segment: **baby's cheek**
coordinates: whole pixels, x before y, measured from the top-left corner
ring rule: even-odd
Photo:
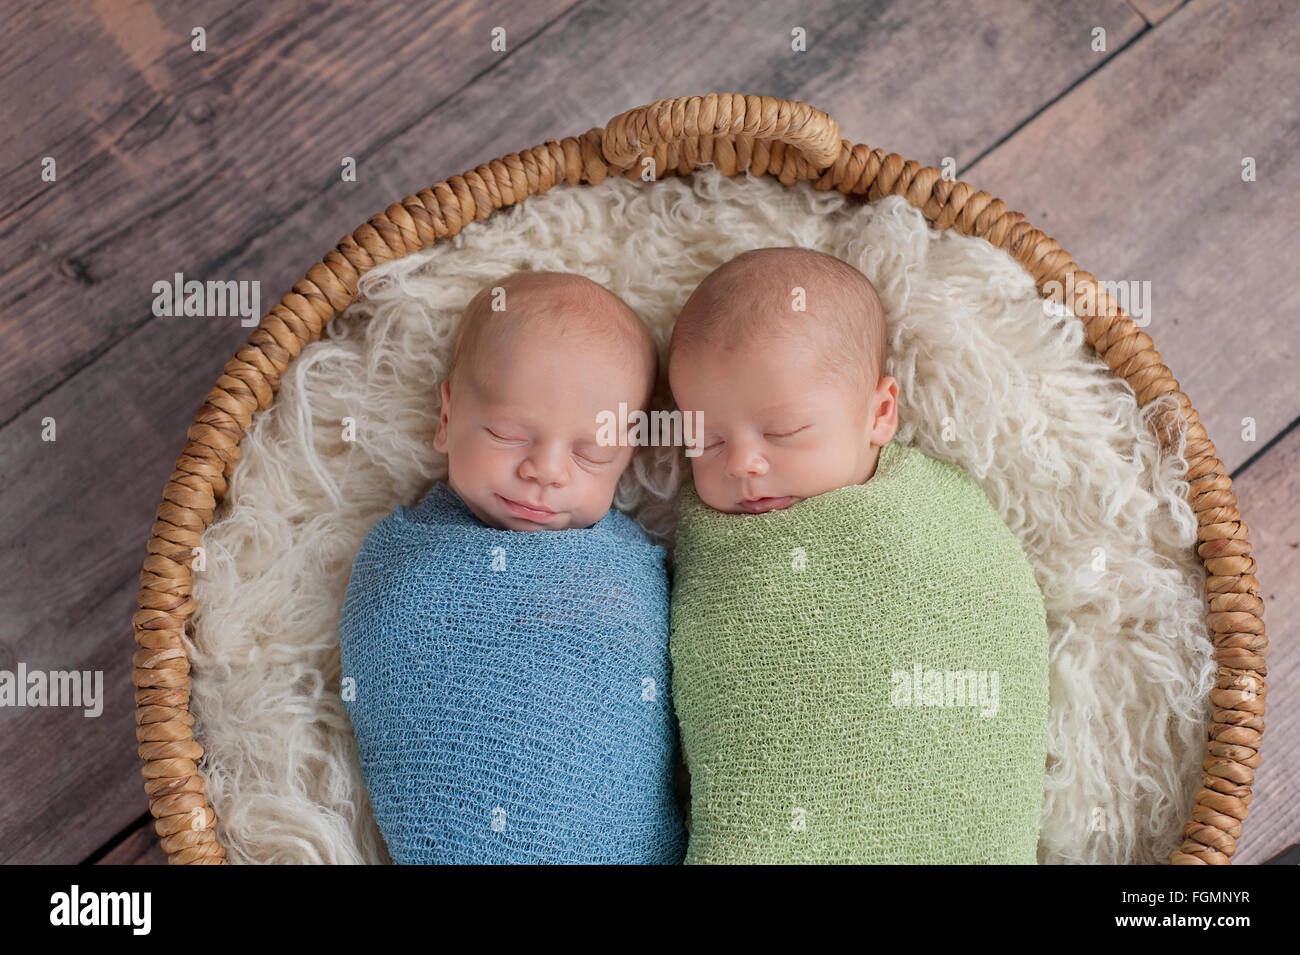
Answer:
[[[691,473],[692,481],[702,497],[717,480],[714,474],[718,469],[713,462],[704,457],[691,460]]]
[[[725,511],[731,509],[735,504],[725,495],[720,484],[707,482],[701,484],[696,482],[696,491],[702,502],[715,510]]]

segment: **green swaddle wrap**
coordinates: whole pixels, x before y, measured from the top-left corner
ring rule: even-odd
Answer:
[[[688,481],[679,499],[670,626],[673,692],[691,790],[687,863],[1035,863],[1044,776],[1048,707],[1047,632],[1043,598],[1019,543],[974,479],[959,467],[892,440],[882,448],[875,474],[867,482],[807,498],[786,509],[757,514],[726,514],[705,506]]]

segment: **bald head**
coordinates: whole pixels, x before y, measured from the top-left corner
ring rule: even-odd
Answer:
[[[595,282],[576,274],[545,271],[517,271],[481,289],[469,302],[460,319],[448,373],[452,393],[468,385],[483,394],[494,379],[494,364],[511,346],[525,341],[586,351],[599,360],[615,363],[640,377],[647,404],[654,389],[658,366],[658,349],[642,320],[622,299]]]
[[[860,271],[833,256],[796,246],[752,250],[742,253],[713,271],[696,288],[685,304],[675,324],[669,350],[670,369],[675,357],[705,345],[737,347],[753,344],[804,345],[815,349],[822,380],[841,380],[857,391],[874,389],[885,373],[886,332],[883,308],[873,286]]]

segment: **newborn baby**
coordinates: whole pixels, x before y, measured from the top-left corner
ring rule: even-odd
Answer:
[[[353,566],[340,622],[344,700],[354,728],[370,800],[392,858],[397,863],[680,863],[686,835],[672,786],[677,743],[670,693],[665,554],[632,519],[611,506],[615,488],[635,449],[597,442],[597,415],[626,403],[630,409],[648,405],[657,375],[657,346],[637,315],[615,295],[576,274],[520,272],[481,290],[466,307],[453,348],[433,447],[447,455],[448,473],[414,508],[401,506],[371,529]]]
[[[676,323],[669,352],[669,385],[681,411],[702,413],[703,447],[679,500],[671,617],[674,700],[690,782],[688,863],[1034,863],[1043,784],[1047,717],[1047,629],[1042,596],[1017,539],[967,472],[893,440],[898,420],[897,381],[885,375],[887,337],[882,306],[870,281],[833,256],[794,247],[747,251],[711,273],[689,297]]]

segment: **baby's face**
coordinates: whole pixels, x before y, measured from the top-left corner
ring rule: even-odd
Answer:
[[[801,345],[716,347],[703,345],[673,356],[669,383],[680,410],[702,412],[703,453],[690,459],[696,491],[705,505],[729,513],[756,513],[786,508],[797,502],[845,486],[864,483],[874,472],[879,448],[872,445],[873,427],[866,388],[856,397],[843,383],[814,383],[814,355]]]
[[[458,380],[454,404],[446,381],[442,385],[442,415],[434,446],[448,455],[448,483],[482,522],[497,529],[527,531],[590,527],[608,513],[619,478],[636,450],[629,446],[603,446],[597,443],[598,414],[602,411],[617,413],[620,400],[632,408],[641,400],[635,373],[614,366],[571,337],[559,345],[534,336],[521,336],[512,347],[496,356],[480,373],[488,387],[481,394],[468,374]]]

